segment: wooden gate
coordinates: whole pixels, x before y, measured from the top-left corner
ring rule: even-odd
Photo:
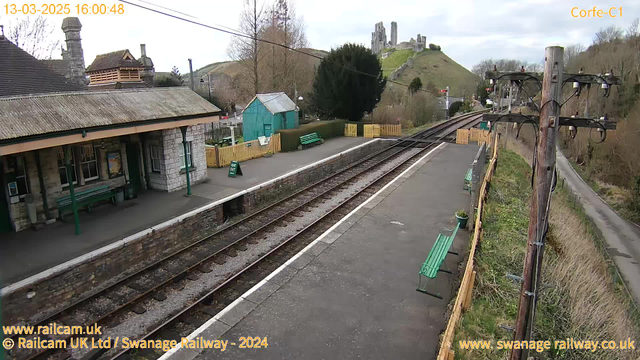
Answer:
[[[388,124],[382,124],[378,126],[380,126],[381,136],[402,136],[402,131],[401,126],[400,124],[396,125]]]
[[[375,138],[380,137],[380,125],[375,124],[372,124],[368,125],[364,125],[364,137],[367,138]]]
[[[344,136],[349,137],[357,137],[357,124],[345,124],[344,135]]]

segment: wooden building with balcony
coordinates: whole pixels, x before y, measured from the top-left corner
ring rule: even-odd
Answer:
[[[148,85],[143,80],[142,76],[145,70],[145,65],[135,58],[129,50],[120,50],[114,52],[98,55],[88,68],[87,66],[86,73],[90,77],[89,88],[98,88],[102,89],[109,88],[126,88],[147,87]]]

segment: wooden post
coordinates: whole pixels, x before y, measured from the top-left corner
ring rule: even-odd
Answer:
[[[542,83],[542,95],[540,111],[539,138],[536,148],[537,156],[530,214],[527,246],[516,322],[514,341],[529,340],[533,323],[533,309],[537,301],[537,292],[544,248],[543,238],[548,220],[548,205],[555,166],[556,155],[555,150],[557,132],[559,120],[562,91],[563,57],[563,47],[546,47],[545,54],[545,60],[544,77]],[[528,359],[528,349],[513,349],[509,360],[517,360]]]
[[[447,358],[447,360],[454,360],[455,358],[455,352],[453,350],[449,350]]]
[[[463,308],[466,312],[468,310],[471,304],[474,284],[475,283],[476,271],[474,270],[471,275],[467,291],[465,295],[465,299],[463,303]]]
[[[65,145],[63,149],[64,153],[64,158],[68,182],[69,186],[69,193],[71,201],[73,214],[74,215],[75,233],[76,235],[80,235],[81,233],[79,222],[79,218],[77,205],[75,197],[74,187],[73,180],[74,170],[71,165],[72,149],[70,145]]]

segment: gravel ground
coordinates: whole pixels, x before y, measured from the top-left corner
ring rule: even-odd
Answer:
[[[237,251],[237,257],[226,257],[226,262],[221,265],[211,262],[209,265],[212,271],[208,273],[198,273],[199,277],[197,281],[184,280],[184,287],[181,291],[170,287],[163,292],[168,297],[163,301],[157,301],[150,298],[146,300],[141,304],[147,311],[143,314],[136,314],[132,312],[120,316],[118,325],[110,328],[103,327],[103,337],[121,337],[137,338],[143,335],[151,328],[157,326],[168,318],[170,313],[183,308],[213,289],[230,277],[285,240],[295,235],[301,230],[336,207],[342,202],[370,183],[385,172],[420,151],[422,149],[411,149],[389,162],[372,171],[367,172],[356,181],[342,189],[329,199],[314,202],[309,206],[305,206],[306,211],[298,212],[303,216],[297,217],[291,217],[291,221],[279,223],[288,225],[275,227],[273,232],[262,232],[253,236],[258,242],[248,246],[246,251]],[[74,358],[79,358],[87,353],[88,349],[69,349]],[[102,356],[114,355],[116,351],[112,350]]]

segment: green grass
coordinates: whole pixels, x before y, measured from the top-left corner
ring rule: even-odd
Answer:
[[[383,72],[383,76],[388,76],[396,69],[406,62],[408,58],[414,54],[413,50],[408,49],[406,50],[398,50],[393,52],[386,58],[381,60]]]
[[[438,89],[443,89],[449,86],[451,96],[459,97],[464,94],[469,96],[475,93],[476,85],[481,79],[440,51],[425,50],[416,54],[413,61],[413,67],[404,71],[397,81],[408,85],[414,77],[420,77],[424,88],[430,80]]]
[[[521,275],[527,238],[529,210],[529,199],[531,195],[530,180],[531,169],[518,154],[510,151],[500,150],[497,170],[492,180],[483,220],[484,234],[476,256],[477,275],[472,307],[464,315],[459,329],[456,333],[454,344],[456,359],[496,359],[503,358],[509,353],[504,350],[480,350],[465,352],[457,348],[458,340],[494,340],[512,340],[512,333],[502,329],[500,325],[514,326],[516,316],[519,285],[506,278],[506,274]],[[540,301],[536,321],[536,339],[560,339],[559,330],[562,324],[556,323],[556,316],[560,310],[555,304]],[[548,246],[545,252],[545,262],[555,256]]]

